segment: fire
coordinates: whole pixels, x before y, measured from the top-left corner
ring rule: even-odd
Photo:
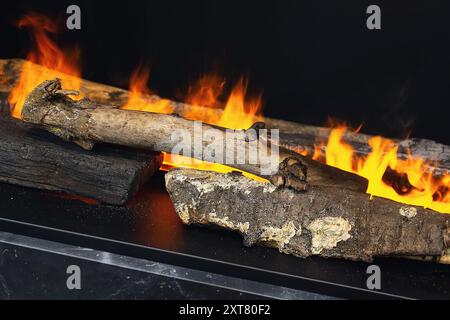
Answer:
[[[19,28],[25,27],[30,29],[36,47],[28,54],[27,59],[23,66],[20,77],[17,84],[7,99],[12,107],[12,117],[20,118],[23,105],[28,94],[39,84],[46,80],[56,78],[61,78],[63,87],[79,90],[81,81],[79,76],[81,75],[79,61],[80,53],[77,47],[69,50],[63,50],[57,46],[55,42],[50,38],[50,34],[54,34],[59,31],[54,21],[43,15],[37,13],[34,13],[23,16],[17,23]]]
[[[368,143],[372,150],[366,157],[358,157],[351,146],[343,141],[343,136],[346,130],[345,126],[332,129],[326,146],[325,157],[325,163],[346,171],[355,173],[369,180],[367,194],[393,200],[402,203],[429,208],[442,213],[450,213],[450,174],[447,173],[439,177],[434,177],[432,172],[427,171],[425,161],[421,158],[412,156],[408,151],[407,159],[400,159],[397,154],[398,146],[391,140],[377,136],[369,139]]]
[[[228,98],[224,105],[219,99],[223,92],[225,82],[219,80],[220,78],[214,75],[202,76],[197,83],[189,89],[186,102],[193,106],[183,114],[183,117],[193,120],[197,120],[231,129],[246,129],[256,122],[264,120],[261,114],[262,103],[261,96],[247,98],[247,89],[248,81],[242,78],[234,85]],[[203,108],[206,106],[210,108]]]
[[[241,78],[241,79],[234,87],[228,99],[222,115],[217,125],[228,128],[237,129],[247,129],[255,122],[263,120],[259,113],[261,110],[261,96],[245,100],[247,89],[247,81]]]
[[[219,108],[219,99],[224,89],[225,84],[225,80],[216,74],[203,74],[193,85],[189,86],[188,92],[185,101],[187,103],[194,106],[199,106],[213,108]]]
[[[450,213],[450,173],[436,177],[426,169],[427,163],[422,159],[409,154],[405,160],[397,156],[398,147],[393,141],[380,137],[374,137],[367,141],[372,150],[369,155],[362,157],[357,156],[352,146],[343,141],[343,136],[346,131],[346,127],[337,127],[332,130],[326,144],[316,144],[312,158],[343,170],[352,172],[368,179],[368,194],[393,200],[402,203],[429,208],[442,213]],[[12,107],[12,116],[19,118],[26,97],[40,83],[49,79],[60,78],[64,87],[78,90],[81,85],[78,49],[64,50],[58,47],[50,36],[58,31],[55,23],[45,16],[36,13],[26,15],[18,21],[17,26],[30,28],[35,44],[34,50],[29,53],[16,86],[12,91],[8,99]],[[189,88],[185,101],[192,106],[181,115],[186,118],[233,129],[246,129],[255,122],[264,120],[261,114],[261,96],[247,98],[247,82],[243,77],[235,84],[225,103],[221,102],[226,82],[216,75],[207,75],[200,78],[198,82]],[[138,67],[130,79],[130,92],[129,101],[121,108],[161,113],[173,113],[173,105],[169,100],[151,96],[148,88],[149,70],[145,67]],[[224,165],[202,162],[194,162],[181,156],[165,154],[163,169],[183,166],[226,173],[234,170]],[[258,180],[265,180],[244,172],[244,174]],[[307,150],[298,150],[302,155],[307,155]],[[325,157],[322,155],[325,148]]]
[[[233,88],[225,105],[218,99],[222,95],[225,83],[219,76],[212,74],[202,76],[193,86],[189,87],[187,96],[184,100],[191,105],[182,115],[183,117],[191,120],[195,120],[232,129],[248,129],[254,122],[263,120],[260,114],[261,108],[261,97],[246,99],[247,87],[247,81],[241,78]],[[127,109],[169,114],[173,112],[170,101],[165,99],[155,99],[155,101],[151,101],[149,95],[150,91],[147,86],[149,75],[148,68],[139,67],[134,71],[130,81],[130,96],[127,102],[122,108]],[[185,167],[194,168],[200,170],[209,170],[224,173],[236,170],[224,165],[199,161],[194,162],[191,158],[165,153],[163,163],[162,170],[168,170],[174,167]],[[268,181],[261,178],[243,171],[243,174],[256,180],[261,181]]]
[[[122,107],[123,109],[145,111],[149,112],[162,113],[169,114],[167,113],[172,113],[173,109],[170,104],[170,100],[165,99],[161,99],[154,97],[156,99],[151,99],[150,94],[151,93],[147,86],[149,78],[149,68],[145,66],[139,66],[132,74],[130,81],[130,95],[126,104]]]

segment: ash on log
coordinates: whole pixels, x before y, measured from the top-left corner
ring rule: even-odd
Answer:
[[[100,145],[96,147],[95,152],[89,152],[55,137],[55,136],[9,117],[6,103],[3,103],[0,121],[0,181],[11,183],[27,187],[56,191],[92,198],[104,203],[116,205],[123,205],[150,177],[160,166],[162,159],[161,154],[152,152],[140,151],[106,145]]]
[[[287,189],[276,189],[272,185],[253,181],[239,174],[226,174],[188,169],[174,169],[166,174],[166,187],[179,216],[184,223],[214,226],[237,231],[244,237],[244,244],[251,246],[257,244],[276,248],[281,252],[303,257],[314,255],[355,260],[372,261],[373,257],[388,256],[434,256],[439,259],[450,244],[448,226],[450,216],[421,208],[398,203],[380,198],[369,199],[369,195],[344,188],[317,185],[311,186],[307,193],[297,193]]]

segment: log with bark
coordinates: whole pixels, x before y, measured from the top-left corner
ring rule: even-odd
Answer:
[[[450,220],[450,216],[422,208],[407,205],[376,197],[371,200],[369,195],[356,191],[329,186],[314,185],[305,193],[300,193],[287,189],[278,189],[269,184],[253,181],[239,174],[226,174],[188,169],[174,169],[166,174],[166,186],[178,215],[184,223],[219,227],[239,232],[244,238],[244,244],[250,246],[257,244],[276,248],[281,252],[303,257],[315,255],[355,260],[372,261],[373,257],[390,256],[414,256],[420,258],[433,256],[435,261],[448,262],[448,257],[444,254],[450,244],[448,224]]]
[[[330,132],[330,128],[301,124],[289,121],[266,117],[264,121],[268,128],[275,128],[280,130],[280,146],[295,151],[307,150],[312,155],[316,144],[326,142]],[[450,170],[450,147],[430,140],[413,138],[404,140],[391,139],[399,145],[399,157],[406,158],[408,154],[407,149],[414,156],[419,156],[424,159],[429,170],[439,174]],[[106,105],[123,106],[129,98],[129,91],[119,88],[82,79],[80,85],[80,91],[82,95],[95,102]],[[14,87],[18,80],[25,60],[20,59],[0,59],[0,93],[8,94]],[[170,107],[174,113],[183,116],[187,114],[207,112],[219,118],[223,111],[219,108],[212,109],[178,102],[170,101]],[[360,133],[345,132],[344,141],[353,146],[357,155],[366,156],[371,150],[367,143],[372,136]],[[161,100],[159,96],[143,94],[141,98],[143,103],[155,103]],[[320,149],[324,155],[325,146]],[[38,69],[43,67],[36,65],[34,67]]]
[[[320,165],[296,155],[297,159],[312,172],[311,189],[305,193],[298,193],[286,188],[276,188],[272,185],[256,182],[235,174],[208,173],[190,170],[175,170],[167,174],[167,186],[180,217],[184,222],[213,225],[241,232],[249,245],[260,244],[276,247],[282,251],[304,257],[316,254],[329,257],[340,257],[367,261],[377,256],[405,256],[446,263],[450,262],[447,248],[449,244],[448,216],[421,208],[405,205],[382,199],[369,200],[369,196],[364,193],[366,182],[351,175],[345,175],[329,167]],[[31,120],[63,138],[75,141],[86,148],[92,147],[93,142],[104,141],[128,145],[146,149],[161,149],[145,140],[131,141],[135,136],[131,135],[126,138],[116,138],[128,128],[118,123],[124,111],[106,106],[98,106],[87,101],[80,103],[70,102],[62,90],[54,95],[59,89],[54,88],[35,98],[41,103],[29,103],[32,108],[43,105],[49,107],[52,113],[50,122],[35,119]],[[279,127],[282,132],[280,144],[286,149],[298,150],[302,148],[311,148],[319,135],[327,136],[329,129],[307,126],[274,119],[267,119],[268,127]],[[111,111],[119,130],[115,135],[110,127],[107,134],[96,135],[98,128],[88,126],[87,136],[70,120],[61,127],[61,119],[63,115],[47,104],[49,100],[60,107],[72,106],[78,115],[91,117],[95,114],[101,118]],[[82,80],[82,92],[93,100],[109,104],[122,105],[128,95],[126,91]],[[435,159],[437,152],[441,159],[448,159],[448,148],[435,143],[430,150],[430,143],[416,143],[406,142],[423,154],[425,159]],[[361,154],[367,153],[362,147],[371,136],[350,133],[345,136],[346,141],[355,146]],[[153,125],[162,119],[166,125],[187,125],[182,118],[171,116],[156,116],[150,113],[149,123]],[[167,130],[162,130],[162,137],[146,130],[145,137],[157,142],[167,137]],[[182,115],[184,110],[191,108],[188,104],[173,103],[175,112]],[[240,220],[238,210],[244,210],[249,221]],[[8,61],[10,74],[14,75],[12,64]],[[102,94],[90,93],[88,87]],[[43,103],[41,99],[44,95],[48,101]],[[101,120],[102,126],[111,124]],[[304,180],[300,179],[300,186],[304,186]],[[224,213],[223,207],[228,208],[228,212]],[[4,85],[0,82],[0,92]],[[160,99],[153,96],[148,99]],[[166,145],[163,151],[170,147]]]
[[[39,85],[30,93],[25,102],[21,114],[22,120],[35,125],[52,133],[67,141],[72,141],[84,148],[89,150],[97,143],[108,143],[140,149],[172,153],[179,142],[171,137],[175,130],[184,130],[189,137],[190,149],[194,151],[190,156],[203,161],[225,164],[231,167],[259,176],[268,180],[278,187],[288,187],[298,191],[306,191],[310,184],[331,185],[358,191],[364,191],[367,187],[367,180],[356,175],[333,168],[317,162],[284,148],[279,148],[279,154],[276,158],[276,169],[272,172],[264,173],[261,158],[258,162],[251,161],[249,155],[251,151],[251,143],[253,139],[260,140],[257,136],[250,137],[245,130],[242,135],[228,135],[224,128],[203,124],[202,130],[207,130],[215,136],[222,140],[222,149],[215,152],[204,152],[213,141],[201,134],[196,133],[195,121],[182,118],[177,115],[171,115],[120,109],[113,106],[97,104],[86,98],[81,100],[74,100],[69,97],[74,92],[63,89],[59,79],[45,81]],[[271,144],[262,143],[258,145],[260,154],[271,154]],[[244,151],[245,157],[239,158],[239,153],[234,151],[239,146]],[[222,155],[231,155],[231,159],[217,156],[220,151]],[[200,152],[195,152],[198,145],[202,146]]]
[[[151,176],[160,166],[163,157],[160,153],[132,150],[110,145],[99,145],[94,152],[89,152],[75,146],[71,143],[65,142],[46,132],[42,131],[15,119],[10,118],[7,111],[3,110],[9,107],[3,102],[0,123],[0,181],[19,185],[47,190],[58,191],[90,198],[109,204],[124,205],[130,198]]]
[[[281,251],[303,257],[314,255],[369,261],[378,256],[430,256],[441,257],[450,244],[448,224],[450,216],[425,209],[378,198],[371,199],[364,193],[367,181],[354,175],[316,162],[281,148],[282,154],[278,171],[268,178],[273,184],[253,181],[237,173],[223,174],[185,169],[173,170],[167,174],[166,185],[180,218],[186,223],[214,225],[238,231],[244,236],[246,245],[261,244],[276,247]],[[88,149],[98,142],[106,142],[144,149],[170,152],[174,145],[170,135],[174,128],[184,128],[192,134],[192,121],[175,116],[117,109],[110,106],[97,105],[89,100],[76,101],[71,99],[57,79],[46,81],[38,86],[27,98],[22,111],[22,119]],[[247,163],[232,165],[238,169],[260,175],[258,165]],[[216,161],[202,153],[198,159]],[[209,129],[223,133],[223,128],[208,126]]]

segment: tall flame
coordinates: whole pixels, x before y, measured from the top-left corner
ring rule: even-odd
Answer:
[[[229,96],[224,104],[219,99],[223,92],[225,81],[218,81],[219,77],[215,75],[208,75],[200,78],[195,85],[191,87],[185,100],[193,106],[183,114],[183,117],[193,120],[198,120],[207,123],[221,126],[226,128],[235,129],[246,129],[256,122],[264,120],[261,111],[262,103],[261,96],[247,98],[247,86],[248,82],[245,78],[241,78],[233,87]],[[207,106],[211,108],[196,108]],[[222,112],[217,112],[217,109],[222,109]]]
[[[191,105],[198,106],[213,108],[219,108],[219,99],[223,92],[225,84],[225,80],[217,74],[212,73],[202,75],[193,85],[189,86],[188,92],[186,97],[185,102]]]
[[[43,15],[38,13],[31,13],[22,17],[17,23],[18,27],[22,28],[24,27],[29,28],[35,43],[35,48],[28,54],[27,59],[23,66],[20,77],[17,84],[7,99],[12,107],[12,117],[20,118],[23,105],[28,94],[39,84],[46,80],[58,77],[62,80],[62,85],[67,88],[78,90],[81,82],[80,77],[81,74],[79,64],[80,53],[77,47],[69,50],[63,50],[57,46],[55,42],[50,38],[50,34],[54,34],[58,32],[58,28],[54,21]],[[43,66],[43,68],[37,65]]]
[[[185,101],[192,105],[181,115],[185,118],[204,122],[232,129],[248,129],[255,121],[261,121],[262,117],[260,114],[261,108],[261,98],[246,99],[247,87],[247,82],[243,79],[239,80],[233,88],[225,105],[220,102],[219,98],[222,94],[225,83],[220,77],[214,74],[202,76],[194,85],[189,88]],[[134,71],[130,81],[130,89],[131,93],[127,102],[122,108],[127,109],[161,113],[171,113],[173,109],[170,104],[170,100],[160,99],[150,100],[148,94],[150,91],[147,87],[149,76],[148,68],[139,67]],[[210,170],[218,172],[225,173],[235,170],[224,165],[193,160],[180,155],[174,155],[165,153],[163,163],[162,169],[167,170],[174,167],[187,167],[202,170]],[[263,181],[268,181],[245,172],[243,174],[256,180]],[[221,112],[216,112],[219,108],[224,110]]]
[[[246,99],[247,87],[247,81],[241,78],[234,87],[228,99],[220,119],[217,124],[224,127],[236,129],[247,129],[254,123],[258,121],[262,121],[262,117],[260,114],[262,104],[261,101],[261,96],[253,97],[255,98]]]
[[[407,159],[400,159],[397,154],[398,146],[391,140],[377,136],[369,139],[368,143],[372,150],[366,157],[358,157],[355,153],[353,147],[343,141],[343,137],[346,127],[336,127],[331,132],[326,147],[325,157],[326,164],[357,174],[368,179],[368,186],[367,193],[373,196],[377,196],[412,205],[420,206],[444,213],[450,213],[450,175],[447,173],[437,177],[427,170],[425,161],[419,157],[412,156],[408,150]]]
[[[157,98],[151,99],[150,94],[151,93],[147,86],[150,74],[148,66],[138,66],[131,76],[130,81],[130,95],[126,104],[122,107],[123,109],[145,111],[149,112],[162,113],[171,113],[173,109],[170,104],[170,100]]]

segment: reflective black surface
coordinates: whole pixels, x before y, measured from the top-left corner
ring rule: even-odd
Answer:
[[[240,236],[234,233],[191,226],[184,226],[178,218],[164,187],[163,174],[159,173],[130,203],[127,207],[118,207],[88,204],[83,200],[73,199],[69,197],[0,183],[0,229],[6,231],[113,252],[196,269],[270,283],[334,296],[358,298],[368,297],[375,298],[390,298],[386,294],[415,298],[450,298],[450,266],[400,259],[379,259],[373,263],[381,267],[382,275],[382,289],[376,292],[367,289],[366,263],[330,259],[314,258],[302,259],[280,253],[273,249],[259,247],[247,248],[243,246]]]
[[[53,253],[45,252],[8,244],[0,243],[0,300],[10,299],[148,299],[256,299],[258,296],[241,292],[173,278],[99,263]],[[80,268],[80,288],[68,290],[66,282],[70,274],[67,274],[67,268],[74,265]]]

